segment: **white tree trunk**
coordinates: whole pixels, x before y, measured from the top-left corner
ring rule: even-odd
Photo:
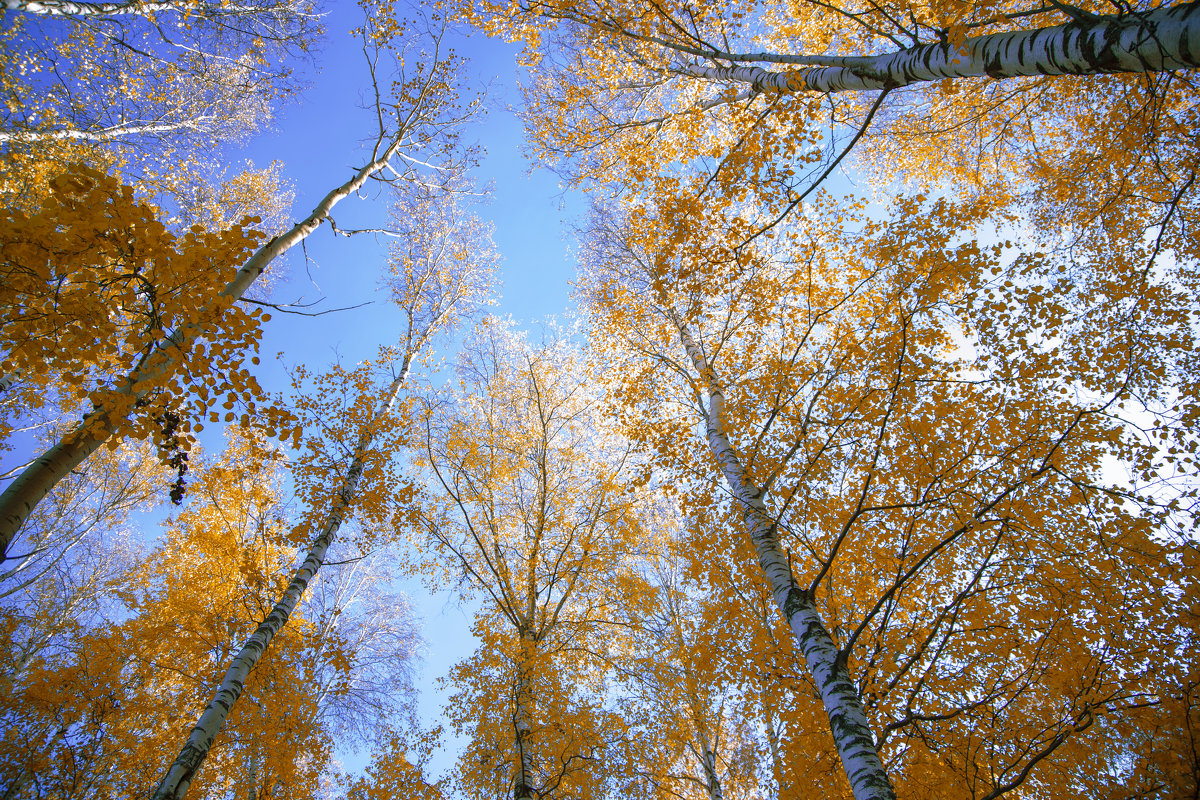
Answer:
[[[522,634],[522,660],[517,666],[517,674],[514,689],[514,744],[515,750],[514,800],[537,800],[538,795],[533,786],[533,769],[530,737],[532,733],[532,726],[529,706],[532,701],[532,690],[529,684],[528,672],[530,659],[529,654],[536,645],[527,635]]]
[[[123,2],[76,2],[72,0],[3,0],[3,8],[7,11],[53,16],[100,18],[128,16],[149,16],[160,13],[169,12],[207,17],[220,15],[227,16],[237,14],[269,13],[288,8],[286,4],[265,4],[258,6],[253,5],[196,3],[188,0],[127,0]]]
[[[34,508],[58,482],[109,439],[118,428],[121,418],[114,418],[107,408],[101,405],[85,416],[81,424],[31,462],[0,495],[0,560],[6,558],[10,544]],[[359,190],[372,175],[384,169],[400,148],[403,138],[398,134],[388,148],[378,157],[358,171],[350,180],[329,192],[309,215],[286,232],[266,243],[254,253],[219,294],[220,301],[230,304],[241,298],[272,261],[302,241],[328,219],[332,209],[339,201]],[[199,324],[181,326],[165,339],[126,376],[117,392],[133,402],[144,397],[156,380],[177,370],[182,359],[202,329]]]
[[[752,90],[767,92],[790,92],[807,91],[827,93],[851,90],[881,90],[946,79],[987,76],[994,78],[1049,75],[1079,75],[1147,72],[1200,67],[1200,4],[1195,0],[1143,14],[1132,13],[1034,30],[969,37],[962,46],[949,43],[927,44],[876,56],[819,59],[840,61],[840,66],[818,66],[776,72],[755,66],[716,67],[693,64],[683,67],[686,74],[717,81],[748,84]],[[803,63],[805,56],[770,59]]]
[[[779,735],[774,710],[768,694],[765,690],[761,696],[765,728],[772,765],[772,769],[776,782],[776,796],[781,796],[785,794],[784,777],[784,771],[780,748]]]
[[[136,123],[115,125],[94,130],[87,130],[75,128],[43,130],[0,131],[0,145],[16,142],[23,143],[33,143],[59,141],[105,142],[132,136],[174,132],[184,130],[205,131],[205,126],[194,120],[186,120],[172,123]]]
[[[710,800],[723,800],[723,793],[719,775],[718,765],[716,752],[712,749],[706,730],[702,727],[697,729],[700,735],[701,747],[700,758],[704,775],[705,788]]]
[[[685,662],[682,666],[685,681],[688,687],[688,702],[699,747],[696,753],[700,761],[704,776],[704,784],[709,800],[722,800],[723,793],[720,781],[717,757],[715,750],[717,743],[712,735],[706,720],[708,704],[702,702],[695,688],[695,683],[690,664]],[[676,619],[674,628],[679,646],[683,646],[682,636]]]
[[[353,505],[373,433],[369,428],[360,435],[352,461],[345,475],[336,500],[304,561],[296,571],[287,588],[266,619],[262,622],[236,655],[227,669],[215,695],[205,708],[176,759],[152,795],[153,800],[179,800],[183,798],[195,775],[207,756],[213,741],[222,728],[231,709],[243,692],[246,679],[257,665],[270,642],[287,621],[313,578],[324,562],[329,547],[334,540],[348,510]],[[394,407],[407,372],[409,364],[406,358],[398,375],[390,385],[372,424]]]
[[[723,392],[701,348],[678,317],[670,312],[685,350],[706,390],[708,405],[706,412],[706,434],[709,447],[735,500],[740,506],[762,570],[767,579],[775,602],[787,623],[813,677],[829,720],[830,730],[856,800],[894,800],[895,794],[881,760],[859,695],[841,653],[823,624],[811,595],[797,584],[779,540],[776,524],[769,514],[759,489],[750,483],[724,428]]]

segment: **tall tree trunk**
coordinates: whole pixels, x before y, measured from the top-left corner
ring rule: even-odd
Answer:
[[[777,785],[776,797],[783,800],[792,796],[789,789],[785,789],[784,782],[784,772],[780,748],[779,736],[774,709],[768,695],[765,690],[761,695],[764,721],[772,765],[772,769]]]
[[[715,743],[712,738],[698,705],[693,705],[693,719],[700,745],[699,755],[704,776],[704,784],[709,800],[722,800],[723,796],[717,761],[717,755],[714,749]]]
[[[248,755],[248,784],[246,788],[246,800],[258,800],[258,792],[257,788],[258,780],[258,771],[257,746],[252,747]]]
[[[876,56],[839,57],[794,55],[758,58],[748,54],[744,59],[792,63],[837,62],[830,66],[814,66],[776,72],[755,66],[714,67],[691,63],[682,70],[697,77],[748,84],[752,90],[770,92],[809,91],[827,93],[851,90],[880,90],[945,79],[988,76],[994,78],[1029,76],[1152,72],[1200,66],[1200,1],[1192,1],[1145,13],[1130,13],[1117,16],[1084,18],[1062,25],[1034,30],[992,34],[967,38],[963,44],[944,43],[928,44]]]
[[[177,122],[167,123],[123,124],[90,130],[78,128],[63,128],[43,130],[37,129],[0,131],[0,145],[15,143],[38,143],[64,141],[105,142],[134,136],[173,132],[191,129],[200,132],[213,130],[196,120],[182,120]]]
[[[703,767],[705,775],[705,782],[709,800],[723,800],[722,789],[717,769],[716,756],[715,752],[704,741],[702,753]]]
[[[267,14],[290,7],[285,3],[254,5],[194,3],[187,0],[122,0],[118,2],[77,2],[73,0],[3,0],[2,7],[7,11],[52,16],[63,16],[87,18],[103,18],[133,16],[147,16],[171,12],[185,16],[189,14],[204,17],[216,14],[224,16],[259,14]]]
[[[132,370],[115,392],[121,408],[115,411],[103,406],[97,407],[75,428],[29,464],[0,495],[0,555],[6,560],[8,550],[17,533],[37,505],[57,483],[112,437],[137,400],[145,396],[158,379],[175,371],[201,330],[200,324],[182,326],[165,339]],[[359,190],[371,176],[385,168],[402,144],[402,134],[398,134],[384,152],[357,172],[350,180],[329,192],[307,217],[257,250],[219,294],[220,302],[231,304],[242,296],[272,261],[302,241],[328,219],[332,209],[339,201]]]
[[[827,714],[831,733],[856,800],[894,800],[895,794],[879,754],[860,697],[841,653],[821,620],[812,595],[797,584],[779,540],[776,524],[767,511],[761,490],[750,482],[724,428],[723,391],[700,346],[672,309],[670,315],[679,332],[681,341],[707,393],[706,434],[709,447],[735,500],[739,504],[761,568],[768,581],[775,602],[787,623],[813,677]]]
[[[537,800],[538,796],[532,784],[533,774],[531,746],[532,724],[531,718],[532,692],[529,675],[531,654],[536,645],[532,638],[522,633],[521,640],[521,660],[517,667],[514,691],[514,708],[513,717],[515,750],[514,755],[514,800]]]
[[[289,585],[266,619],[262,622],[236,655],[227,670],[215,695],[205,708],[176,759],[152,795],[153,800],[180,800],[185,794],[198,770],[207,756],[213,741],[222,728],[231,709],[243,692],[246,679],[257,665],[270,642],[287,621],[313,578],[324,562],[329,547],[333,542],[347,512],[354,502],[367,455],[373,436],[370,427],[361,433],[350,465],[343,479],[342,486],[319,534],[315,539],[304,561],[296,571]],[[406,357],[398,375],[390,385],[372,424],[394,407],[409,367],[409,361]]]
[[[696,684],[690,663],[686,661],[682,665],[692,719],[699,746],[697,753],[704,775],[704,784],[709,800],[722,800],[722,792],[715,748],[717,744],[708,726],[706,716],[708,704],[702,703],[696,689]],[[676,618],[674,628],[679,646],[684,647],[683,637]]]

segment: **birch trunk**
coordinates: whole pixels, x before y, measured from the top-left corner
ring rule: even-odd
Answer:
[[[716,755],[705,743],[703,750],[703,765],[705,774],[706,788],[710,800],[722,800],[722,788],[717,772]]]
[[[776,720],[773,707],[766,691],[764,691],[761,696],[766,732],[772,764],[772,768],[776,782],[777,796],[781,797],[786,794],[790,796],[792,792],[785,792],[783,766],[780,749],[779,734],[776,724]]]
[[[118,125],[94,130],[71,128],[52,130],[0,131],[0,145],[16,142],[25,143],[36,143],[62,141],[105,142],[132,136],[174,132],[188,129],[200,132],[212,129],[213,125],[206,126],[195,120],[186,120],[172,123]]]
[[[535,791],[532,784],[532,755],[529,748],[532,729],[529,706],[532,702],[528,673],[529,651],[537,645],[526,636],[522,634],[522,660],[517,669],[517,678],[514,694],[514,733],[515,755],[514,800],[536,800],[540,796]]]
[[[249,755],[248,772],[248,784],[246,790],[246,800],[258,800],[257,783],[258,783],[257,764],[257,746],[251,750]]]
[[[198,323],[180,327],[162,342],[126,377],[115,391],[122,404],[122,410],[115,414],[102,405],[86,415],[80,425],[31,462],[0,495],[0,561],[5,560],[12,541],[35,507],[57,483],[112,437],[136,401],[147,395],[155,382],[177,369],[183,356],[203,329]],[[357,172],[350,180],[329,192],[307,217],[283,234],[266,243],[254,253],[219,294],[220,301],[230,304],[243,296],[253,283],[272,261],[302,241],[328,219],[332,209],[339,201],[360,189],[371,176],[385,168],[401,146],[402,136],[398,135],[382,154]]]
[[[1149,72],[1200,67],[1200,2],[1196,0],[1142,14],[1129,13],[1114,17],[1099,17],[1047,28],[970,37],[961,45],[946,43],[927,44],[876,56],[836,58],[827,57],[777,56],[766,60],[803,64],[807,61],[840,62],[835,66],[817,66],[777,72],[754,66],[714,67],[692,64],[682,68],[688,75],[715,80],[748,84],[752,90],[766,92],[811,91],[825,93],[853,90],[882,90],[945,79],[988,76],[994,78],[1034,76]]]
[[[313,578],[324,562],[329,547],[334,540],[347,512],[354,501],[373,434],[369,428],[361,434],[337,498],[304,561],[297,570],[282,597],[236,655],[227,670],[215,695],[205,708],[176,759],[152,795],[153,800],[181,800],[209,752],[213,741],[222,728],[231,709],[243,692],[246,679],[257,665],[270,642],[287,621]],[[379,419],[394,407],[410,364],[406,357],[398,376],[389,386],[380,409],[373,421]]]
[[[768,581],[773,598],[789,627],[816,685],[829,720],[830,730],[856,800],[894,800],[895,794],[881,760],[858,692],[850,675],[844,658],[821,620],[812,595],[797,584],[779,540],[777,528],[766,507],[761,490],[750,483],[724,428],[723,391],[701,348],[673,310],[670,315],[680,334],[681,343],[705,387],[709,403],[705,414],[708,445],[735,500],[739,504],[761,568]]]
[[[266,4],[261,6],[228,4],[197,4],[183,0],[127,0],[123,2],[76,2],[72,0],[3,0],[2,7],[7,11],[52,16],[64,16],[88,18],[101,18],[131,16],[151,16],[158,13],[173,12],[182,15],[197,15],[201,17],[275,13],[292,9],[288,3]]]
[[[707,724],[706,716],[707,704],[702,704],[695,688],[694,678],[689,664],[685,663],[683,667],[685,680],[688,686],[688,701],[697,738],[700,746],[697,754],[703,768],[705,788],[710,800],[722,800],[722,789],[719,777],[717,758],[714,748],[716,744]],[[681,633],[676,619],[675,630],[679,644],[683,644]]]
[[[709,800],[722,800],[723,796],[722,788],[719,776],[716,752],[712,748],[712,743],[706,726],[697,713],[694,721],[696,725],[701,747],[700,752],[700,758],[704,775],[705,787]]]

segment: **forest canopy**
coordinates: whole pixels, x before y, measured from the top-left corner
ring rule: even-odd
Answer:
[[[904,1],[361,0],[358,6],[277,0],[11,0],[0,25],[0,586],[0,796],[7,798],[249,798],[600,800],[604,798],[1187,798],[1200,792],[1200,537],[1196,526],[1200,432],[1200,86],[1200,2]],[[513,319],[513,298],[547,312],[550,319]],[[539,244],[570,226],[569,256]]]

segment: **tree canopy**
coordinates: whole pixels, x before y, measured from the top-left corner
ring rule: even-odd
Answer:
[[[512,798],[516,800],[844,798],[1192,797],[1200,790],[1198,463],[1200,411],[1197,91],[1200,3],[1067,2],[479,0],[433,4],[362,1],[355,16],[301,2],[10,0],[0,35],[0,196],[0,639],[0,796],[7,798]],[[511,210],[489,207],[484,153],[500,128],[475,124],[495,98],[458,53],[497,47],[521,61],[527,154],[589,203],[575,227],[574,309],[536,327],[488,311],[526,254],[496,252]],[[359,151],[332,156],[317,130],[304,146],[339,169],[295,183],[285,162],[258,169],[232,154],[317,82],[327,40],[358,59]],[[375,285],[384,314],[290,299],[285,256],[298,282],[325,261],[337,284]],[[464,634],[422,627],[411,607],[427,596],[458,608]],[[416,677],[423,648],[456,652],[437,681]],[[321,348],[302,344],[301,325],[321,332]],[[264,356],[286,329],[279,366]],[[313,210],[291,211],[295,191]]]

